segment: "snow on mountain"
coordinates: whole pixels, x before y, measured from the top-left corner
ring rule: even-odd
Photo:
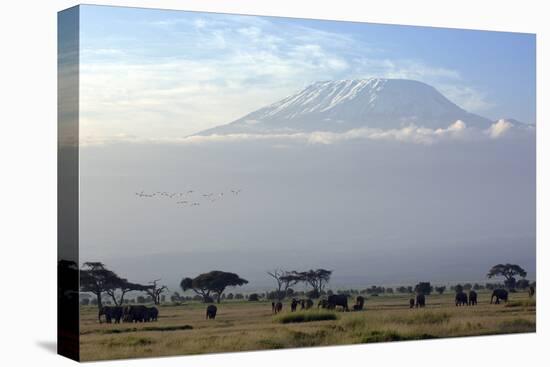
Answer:
[[[486,118],[466,111],[449,100],[433,87],[418,81],[398,79],[369,78],[371,79],[327,81],[317,82],[297,93],[251,113],[231,123],[203,131],[197,135],[254,133],[259,134],[322,131],[341,132],[359,128],[396,129],[412,125],[433,129],[446,128],[458,120],[462,121],[469,127],[488,129],[493,122]]]

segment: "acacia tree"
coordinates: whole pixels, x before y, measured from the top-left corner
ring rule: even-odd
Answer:
[[[150,286],[143,286],[145,287],[144,291],[151,296],[155,305],[159,305],[160,303],[161,295],[164,291],[168,289],[165,285],[158,287],[156,283],[162,279],[157,279],[153,281],[152,281]]]
[[[319,297],[324,289],[325,285],[329,282],[332,272],[331,270],[322,269],[318,269],[314,270],[312,269],[307,271],[295,273],[298,279],[311,285],[313,289],[313,295]]]
[[[220,303],[222,293],[223,293],[228,286],[241,286],[248,283],[247,279],[240,278],[237,274],[228,272],[218,271],[216,270],[201,274],[194,278],[183,278],[180,285],[183,291],[192,290],[203,298],[204,303],[208,301],[212,292],[215,295],[218,303]]]
[[[505,278],[505,283],[504,281],[505,286],[511,289],[515,289],[516,285],[516,278],[517,274],[523,278],[527,275],[527,272],[522,268],[519,265],[506,263],[508,264],[498,264],[492,267],[489,271],[487,275],[488,278],[492,278],[494,277],[501,276]]]
[[[99,262],[85,262],[82,269],[80,271],[80,288],[81,292],[85,292],[92,293],[96,296],[98,308],[102,308],[102,299],[101,297],[103,292],[112,291],[120,286],[120,285],[123,280],[115,273],[105,267],[103,263]]]
[[[141,291],[148,292],[150,286],[143,285],[135,283],[132,283],[123,278],[118,278],[120,279],[115,279],[109,284],[109,288],[104,291],[112,298],[114,305],[119,306],[123,305],[124,301],[124,297],[126,293],[133,291]],[[120,294],[119,299],[118,297],[118,301],[115,295]]]
[[[276,269],[272,271],[267,271],[267,274],[274,278],[277,284],[276,297],[279,301],[285,298],[288,292],[289,288],[300,281],[300,277],[295,272],[291,272],[280,269]]]

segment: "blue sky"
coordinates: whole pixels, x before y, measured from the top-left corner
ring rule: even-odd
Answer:
[[[81,21],[81,102],[83,133],[96,137],[151,134],[155,137],[188,135],[200,130],[232,121],[251,111],[281,99],[313,82],[321,80],[381,77],[416,79],[433,85],[454,102],[469,111],[494,119],[509,117],[528,123],[535,123],[535,35],[525,34],[311,20],[93,6],[82,6]],[[151,132],[152,122],[159,128]]]

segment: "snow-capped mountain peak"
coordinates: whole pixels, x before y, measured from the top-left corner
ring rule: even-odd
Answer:
[[[412,125],[435,129],[447,127],[458,120],[463,121],[466,125],[486,129],[492,124],[491,120],[466,111],[449,100],[433,87],[419,81],[400,79],[368,78],[370,79],[323,81],[315,82],[299,92],[253,112],[231,123],[204,131],[199,135],[242,133],[252,133],[263,134],[294,131],[344,131],[364,127],[384,129],[400,128],[404,126]]]

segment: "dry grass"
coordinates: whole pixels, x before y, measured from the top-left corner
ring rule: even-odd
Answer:
[[[489,305],[489,294],[480,291],[478,307],[455,307],[453,294],[427,296],[427,307],[423,309],[408,309],[408,296],[382,296],[369,298],[366,303],[366,310],[359,312],[327,312],[315,310],[291,313],[286,303],[281,314],[274,316],[271,312],[271,304],[264,302],[227,302],[219,305],[216,320],[205,320],[205,305],[198,303],[175,306],[160,307],[159,322],[138,324],[97,324],[97,310],[92,307],[81,307],[81,356],[83,360],[94,360],[253,350],[380,342],[509,333],[535,332],[536,303],[523,293],[512,294],[508,305]],[[317,315],[334,314],[334,319],[314,320]],[[291,320],[303,319],[302,322],[282,323]]]
[[[310,322],[316,321],[337,320],[337,316],[335,312],[318,311],[312,310],[310,311],[305,311],[292,313],[288,313],[280,316],[276,318],[276,321],[283,324],[293,323]]]

